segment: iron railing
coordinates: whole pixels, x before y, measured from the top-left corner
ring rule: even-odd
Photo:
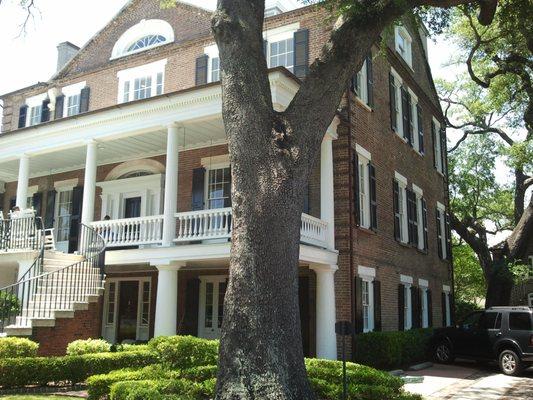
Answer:
[[[101,236],[91,228],[81,224],[80,228],[78,252],[80,260],[71,265],[64,267],[45,266],[41,261],[38,267],[29,269],[28,273],[23,279],[12,285],[0,289],[0,333],[5,332],[6,327],[31,328],[31,320],[54,319],[56,312],[67,311],[74,311],[74,303],[87,302],[89,296],[98,296],[103,283],[104,273],[105,242]]]

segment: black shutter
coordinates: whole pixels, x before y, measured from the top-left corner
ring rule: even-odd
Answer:
[[[441,260],[443,257],[442,239],[441,222],[441,218],[440,211],[437,207],[436,211],[436,215],[437,235],[437,241],[438,255]]]
[[[404,290],[405,286],[403,284],[399,284],[398,289],[398,322],[399,320],[398,326],[398,330],[400,331],[404,331],[405,329],[404,311],[405,307],[405,299]]]
[[[422,215],[423,233],[424,237],[423,238],[423,247],[424,251],[428,252],[428,229],[427,204],[426,200],[423,198],[421,199],[422,207]]]
[[[298,284],[299,306],[301,327],[302,343],[304,354],[307,357],[311,356],[310,341],[310,330],[311,320],[309,302],[310,295],[309,294],[310,290],[309,285],[309,276],[300,276],[298,280]]]
[[[192,185],[192,211],[203,210],[205,205],[204,202],[204,195],[205,173],[205,168],[197,168],[193,170]]]
[[[70,224],[69,239],[68,252],[72,253],[78,250],[78,245],[79,233],[81,218],[83,195],[83,186],[78,186],[73,188],[72,197],[72,212],[70,218]]]
[[[432,294],[430,289],[427,289],[427,303],[428,311],[427,309],[428,315],[428,327],[432,327],[433,325],[433,309],[432,298]]]
[[[12,211],[13,209],[16,205],[16,197],[11,197],[13,198],[10,198],[9,206],[9,210],[7,211]]]
[[[80,108],[79,106],[80,113],[83,113],[88,112],[89,108],[90,88],[87,86],[81,90],[80,97]]]
[[[433,160],[434,168],[437,168],[437,145],[436,130],[436,126],[433,120],[432,119],[431,126],[431,130],[433,146]]]
[[[412,317],[412,326],[415,330],[421,327],[421,302],[420,289],[412,285],[410,289],[411,291],[411,299],[412,305],[411,309]]]
[[[354,200],[355,222],[356,226],[360,226],[360,213],[361,213],[359,196],[360,192],[359,181],[359,171],[358,154],[355,151],[352,161],[353,175],[354,183],[353,181],[354,196]]]
[[[418,131],[419,147],[418,151],[423,154],[424,152],[424,140],[423,123],[422,112],[421,108],[419,104],[418,103],[416,107],[417,111],[417,119]]]
[[[369,107],[373,108],[374,104],[373,89],[374,84],[373,77],[372,53],[368,54],[366,58],[367,80],[367,96],[368,100],[367,103]]]
[[[391,126],[392,130],[396,131],[397,129],[396,106],[396,96],[395,81],[393,73],[389,73],[389,85],[390,107],[390,112]]]
[[[45,225],[44,225],[46,229],[50,229],[53,228],[54,223],[55,203],[56,193],[58,193],[54,190],[47,191],[46,202],[45,217],[44,221]]]
[[[441,304],[442,322],[442,326],[445,327],[447,326],[446,315],[446,294],[447,293],[443,292],[441,294]]]
[[[444,128],[442,128],[440,132],[441,146],[442,171],[441,172],[445,175],[447,175],[447,147],[446,132]]]
[[[400,227],[399,200],[399,186],[398,182],[394,179],[393,180],[393,201],[394,223],[394,236],[396,240],[400,241],[401,237],[400,233],[401,225]]]
[[[32,200],[32,206],[35,210],[36,216],[40,217],[42,213],[42,206],[43,194],[42,192],[38,192],[33,195]]]
[[[56,98],[55,108],[54,119],[59,119],[63,117],[63,113],[65,97],[64,95],[61,95]]]
[[[451,237],[450,220],[450,215],[447,213],[445,213],[445,221],[446,229],[445,233],[446,243],[446,259],[451,261],[452,257],[451,253],[452,249]]]
[[[374,304],[374,331],[382,331],[381,308],[381,286],[380,281],[374,280],[373,283],[373,288],[374,294],[373,298]]]
[[[309,31],[306,29],[295,31],[294,36],[294,73],[298,78],[302,78],[306,77],[308,73],[309,61]]]
[[[22,128],[26,126],[26,121],[27,117],[28,107],[27,105],[22,105],[19,110],[19,117],[18,124],[18,128]]]
[[[208,63],[209,59],[208,55],[205,54],[200,56],[196,59],[196,72],[195,81],[196,85],[202,85],[207,83],[208,81]]]
[[[50,120],[50,110],[48,107],[49,103],[50,105],[50,101],[49,99],[45,99],[42,103],[41,112],[41,121],[42,123],[47,122]]]
[[[231,207],[232,205],[231,189],[232,181],[231,168],[230,166],[229,177],[229,197],[225,198],[224,201],[224,207]],[[230,217],[231,219],[231,216]]]
[[[351,89],[357,96],[359,92],[358,76],[358,73],[356,73],[352,76],[351,81]]]
[[[412,143],[410,131],[410,114],[409,112],[410,96],[406,88],[402,86],[400,89],[401,93],[402,109],[402,113],[403,133],[404,139],[410,144]]]
[[[187,281],[185,295],[185,305],[184,316],[181,320],[182,328],[179,333],[181,334],[197,336],[198,334],[198,319],[199,303],[200,281],[198,278],[192,278]]]
[[[362,293],[362,279],[359,277],[355,277],[354,281],[355,289],[355,333],[359,333],[363,332],[364,328],[363,314]]]
[[[369,163],[368,167],[369,171],[369,180],[370,202],[370,228],[375,231],[377,230],[377,189],[375,171],[375,167],[373,164]]]

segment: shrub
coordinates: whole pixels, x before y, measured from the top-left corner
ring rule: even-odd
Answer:
[[[458,299],[456,299],[455,302],[455,317],[456,321],[461,321],[469,314],[475,311],[478,311],[482,309],[481,307],[473,302],[466,301]]]
[[[115,347],[115,351],[119,352],[140,351],[149,351],[152,349],[146,344],[120,344],[113,346]]]
[[[203,339],[191,336],[173,336],[171,337],[160,337],[153,339],[149,342],[149,346],[157,355],[160,361],[171,368],[186,369],[206,365],[216,365],[218,358],[218,341]]]
[[[0,292],[0,315],[4,316],[4,317],[16,315],[20,309],[20,302],[17,296],[13,294],[5,292]]]
[[[143,367],[158,362],[156,357],[152,352],[141,351],[137,352],[105,353],[84,355],[80,356],[46,357],[0,359],[0,386],[6,388],[19,387],[27,385],[45,385],[51,382],[69,382],[73,384],[83,382],[90,376],[128,367],[135,368]]]
[[[214,396],[215,380],[213,379],[200,383],[193,382],[185,379],[176,379],[172,380],[156,380],[128,381],[118,382],[112,385],[110,397],[111,400],[174,400],[197,399],[209,399]]]
[[[66,352],[67,352],[67,355],[80,355],[100,353],[110,352],[111,345],[107,341],[100,339],[92,339],[90,338],[85,340],[77,340],[72,342],[68,344]]]
[[[430,344],[432,333],[432,329],[420,329],[400,332],[372,332],[361,334],[356,337],[356,345],[355,358],[357,362],[379,369],[391,369],[405,366],[412,363],[426,360],[430,353]]]
[[[8,337],[4,338],[0,338],[0,359],[11,358],[31,357],[35,357],[39,348],[39,344],[28,339],[25,338]]]

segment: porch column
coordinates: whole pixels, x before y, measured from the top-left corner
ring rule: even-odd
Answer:
[[[337,348],[335,328],[336,317],[334,273],[338,269],[336,265],[316,265],[309,266],[316,272],[316,352],[317,358],[337,360]]]
[[[82,211],[81,222],[86,225],[94,221],[94,215],[95,195],[96,183],[97,161],[97,141],[92,140],[87,143],[84,182],[83,194]]]
[[[29,178],[30,160],[28,155],[23,154],[19,161],[19,171],[17,187],[16,200],[16,205],[22,210],[27,207],[27,197],[28,192]]]
[[[320,178],[321,201],[320,205],[321,215],[321,219],[328,224],[326,235],[326,241],[329,249],[334,249],[335,245],[334,226],[334,190],[333,161],[332,138],[329,134],[326,134],[322,142],[321,147]]]
[[[171,336],[176,334],[177,326],[177,317],[178,301],[177,297],[178,273],[180,266],[170,265],[155,266],[158,270],[158,277],[155,320],[154,337],[163,336]]]
[[[170,124],[167,129],[167,142],[166,165],[165,182],[164,205],[163,233],[162,240],[162,245],[167,247],[172,245],[176,232],[176,223],[175,214],[177,210],[178,175],[178,126],[175,124]]]

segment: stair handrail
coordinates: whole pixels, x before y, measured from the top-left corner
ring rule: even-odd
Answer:
[[[28,322],[32,319],[49,319],[54,316],[54,312],[60,310],[73,311],[73,303],[86,301],[88,296],[99,294],[104,278],[105,241],[98,232],[84,224],[80,224],[78,247],[79,249],[78,255],[82,256],[81,260],[53,271],[45,272],[32,276],[0,289],[0,333],[4,332],[6,327],[19,321],[19,326],[30,327]]]

